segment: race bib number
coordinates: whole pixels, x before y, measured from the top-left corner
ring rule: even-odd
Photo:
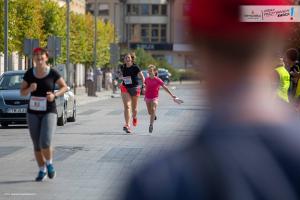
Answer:
[[[45,97],[39,97],[31,96],[30,101],[30,108],[31,110],[40,111],[46,111],[47,109],[47,98]]]
[[[128,77],[123,77],[124,84],[127,85],[132,84],[132,81],[131,76],[126,76]]]

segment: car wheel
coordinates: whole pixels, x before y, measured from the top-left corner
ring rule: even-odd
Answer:
[[[4,128],[8,127],[8,123],[5,122],[1,122],[1,126]]]
[[[57,125],[60,126],[64,126],[65,123],[66,125],[66,118],[67,114],[66,116],[66,111],[65,107],[64,107],[61,117],[58,118]]]
[[[69,122],[75,122],[76,120],[76,102],[74,102],[73,111],[73,113],[71,117],[69,118],[68,119]]]
[[[166,79],[163,81],[165,85],[168,85],[170,81],[167,79]]]

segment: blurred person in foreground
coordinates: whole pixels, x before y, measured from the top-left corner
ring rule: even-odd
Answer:
[[[239,5],[288,5],[283,0],[191,0],[190,27],[196,49],[196,54],[205,70],[207,94],[211,104],[211,115],[204,126],[199,130],[199,134],[186,148],[159,158],[139,170],[131,179],[125,191],[124,200],[151,200],[155,199],[164,200],[188,199],[209,200],[213,199],[232,200],[293,200],[300,199],[300,141],[299,128],[290,113],[289,106],[276,98],[276,90],[273,86],[272,79],[277,64],[274,60],[274,51],[280,49],[283,39],[288,37],[284,31],[285,27],[292,24],[270,23],[243,23],[239,21]]]

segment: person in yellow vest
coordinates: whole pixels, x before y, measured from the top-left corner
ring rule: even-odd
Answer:
[[[298,60],[299,54],[297,49],[295,48],[291,48],[287,50],[285,54],[285,61],[286,67],[290,74],[290,80],[291,82],[289,92],[289,98],[290,102],[294,104],[297,100],[295,97],[297,87],[299,78],[300,78],[300,68]]]
[[[296,90],[294,98],[295,99],[295,103],[296,111],[299,112],[300,112],[300,81],[298,81],[297,84]]]
[[[283,101],[289,103],[289,96],[288,94],[290,86],[290,75],[288,71],[285,67],[285,65],[282,58],[281,57],[277,65],[276,66],[275,70],[277,73],[277,77],[278,82],[277,89],[277,97]]]

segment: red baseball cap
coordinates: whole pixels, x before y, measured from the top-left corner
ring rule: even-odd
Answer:
[[[292,23],[288,23],[246,22],[241,22],[240,19],[241,14],[240,11],[240,7],[246,5],[258,6],[285,5],[291,5],[290,0],[190,0],[189,21],[188,25],[193,36],[205,35],[205,36],[221,38],[239,39],[248,38],[254,38],[264,33],[268,29],[272,28],[281,33],[287,34],[290,27]]]
[[[47,58],[48,56],[48,51],[46,49],[39,47],[33,49],[33,53],[36,54],[41,52],[42,54],[46,54]]]

